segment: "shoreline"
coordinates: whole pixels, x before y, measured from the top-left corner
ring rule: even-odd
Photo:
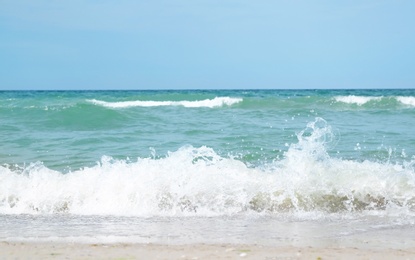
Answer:
[[[224,243],[214,244],[156,244],[151,243],[147,244],[137,243],[115,243],[103,244],[56,242],[12,242],[2,241],[0,244],[0,258],[5,259],[265,259],[269,260],[276,259],[366,259],[411,259],[415,258],[415,247],[401,248],[372,248],[364,244],[344,247],[337,245],[320,247],[318,246],[292,246],[294,245],[275,246],[252,244],[228,244]]]

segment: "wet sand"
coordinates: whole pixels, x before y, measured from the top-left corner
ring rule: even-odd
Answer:
[[[289,259],[415,259],[415,247],[395,249],[397,248],[372,248],[364,245],[353,247],[316,247],[308,246],[304,247],[292,246],[239,245],[225,244],[198,244],[176,245],[148,244],[95,244],[43,242],[39,243],[35,242],[0,242],[0,259],[119,259],[228,259],[264,259],[268,260]]]
[[[0,222],[4,224],[0,231],[0,259],[155,259],[262,259],[267,260],[282,259],[415,259],[415,227],[412,223],[402,224],[403,220],[397,224],[391,224],[389,219],[379,218],[369,218],[352,220],[339,218],[335,221],[283,221],[273,218],[119,218],[75,216],[54,216],[37,217],[29,216],[4,216]]]

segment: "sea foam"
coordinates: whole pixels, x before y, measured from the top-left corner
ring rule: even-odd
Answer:
[[[415,97],[412,97],[400,96],[395,98],[397,99],[397,100],[403,104],[406,105],[413,107],[415,107]]]
[[[213,149],[204,146],[200,147],[185,146],[160,158],[139,158],[133,161],[119,160],[104,156],[96,166],[83,168],[79,170],[64,174],[48,168],[40,162],[21,167],[4,165],[0,167],[0,214],[41,214],[64,213],[87,215],[160,216],[210,216],[242,214],[270,214],[308,212],[320,213],[375,214],[390,215],[398,214],[415,215],[415,183],[414,160],[400,165],[386,162],[356,161],[330,157],[327,152],[327,147],[332,143],[334,136],[330,126],[320,117],[308,124],[306,128],[297,134],[298,142],[290,145],[283,158],[271,164],[251,168],[236,158],[219,156]]]
[[[371,101],[378,101],[382,99],[382,97],[364,96],[360,96],[350,95],[348,96],[338,96],[334,97],[335,101],[350,104],[355,104],[361,106]]]
[[[191,108],[205,107],[210,108],[226,106],[230,106],[238,103],[243,101],[243,98],[221,97],[216,97],[212,99],[199,100],[195,101],[139,101],[141,100],[131,101],[109,102],[93,99],[87,101],[94,104],[110,108],[118,108],[139,107],[147,107],[170,106],[181,106]]]

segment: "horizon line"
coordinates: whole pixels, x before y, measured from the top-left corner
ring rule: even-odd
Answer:
[[[164,88],[152,89],[148,88],[136,89],[110,89],[112,88],[104,89],[0,89],[0,92],[25,91],[53,91],[57,92],[62,91],[209,91],[228,90],[241,91],[264,90],[281,90],[285,91],[290,90],[306,90],[310,91],[310,90],[314,91],[319,90],[415,90],[415,87],[411,88]]]

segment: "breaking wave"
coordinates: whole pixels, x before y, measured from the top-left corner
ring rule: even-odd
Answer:
[[[400,96],[396,98],[398,99],[397,100],[403,104],[406,105],[413,107],[415,107],[415,97],[410,97]]]
[[[409,96],[391,96],[387,97],[383,96],[363,96],[350,95],[346,96],[337,96],[332,98],[337,102],[356,105],[358,106],[362,106],[366,104],[376,102],[376,103],[383,102],[388,102],[394,104],[398,104],[411,107],[415,107],[415,97]]]
[[[364,96],[360,96],[351,95],[347,96],[340,96],[334,97],[335,101],[350,104],[355,104],[360,106],[367,103],[371,101],[379,101],[383,98],[381,97]]]
[[[110,108],[118,108],[139,107],[148,107],[171,106],[181,106],[191,108],[205,107],[210,108],[226,106],[230,106],[238,103],[243,101],[243,98],[220,97],[216,97],[212,99],[199,100],[195,101],[139,101],[141,100],[131,101],[109,102],[93,99],[87,101],[94,104]]]
[[[43,214],[64,213],[86,215],[165,216],[210,216],[244,214],[271,214],[305,212],[384,214],[406,214],[415,215],[415,180],[414,161],[398,164],[383,162],[344,160],[330,157],[327,152],[327,146],[333,141],[333,134],[330,126],[322,118],[318,118],[297,134],[298,142],[291,144],[282,159],[266,165],[251,167],[233,157],[222,157],[209,147],[198,147],[186,146],[161,158],[139,158],[135,161],[119,160],[105,156],[93,167],[88,167],[65,174],[48,168],[40,162],[21,167],[6,165],[0,166],[0,214]]]

